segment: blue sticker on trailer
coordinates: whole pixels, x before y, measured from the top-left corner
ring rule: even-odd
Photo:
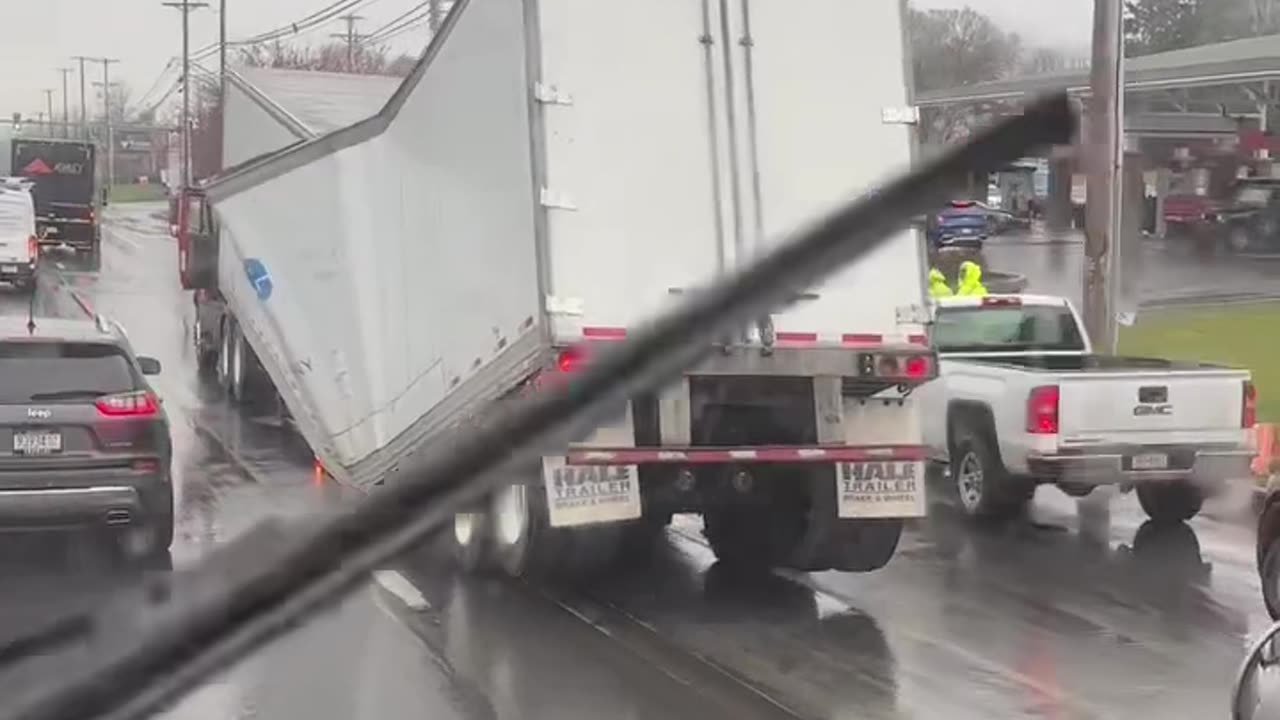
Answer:
[[[244,269],[248,280],[261,301],[265,301],[271,296],[273,288],[271,277],[265,266],[260,260],[251,258],[244,261]]]

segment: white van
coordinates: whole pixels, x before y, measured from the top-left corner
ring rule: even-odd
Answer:
[[[39,252],[34,201],[31,192],[31,182],[24,178],[0,177],[0,281],[9,282],[15,287],[24,290],[31,290]]]

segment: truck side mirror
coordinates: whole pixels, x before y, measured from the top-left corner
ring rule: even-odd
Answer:
[[[137,359],[139,366],[143,374],[149,376],[161,374],[162,367],[160,361],[154,358],[147,356],[138,356]]]

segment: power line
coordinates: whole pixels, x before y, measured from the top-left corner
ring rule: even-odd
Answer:
[[[412,7],[408,10],[379,27],[370,32],[368,37],[374,37],[386,31],[392,26],[400,22],[409,16],[424,9],[430,9],[433,0],[424,0],[424,1]]]
[[[240,46],[256,44],[295,35],[325,24],[371,1],[369,0],[339,0],[322,9],[290,24],[244,39],[230,42],[227,44]],[[193,53],[192,58],[199,61],[219,52],[219,43],[214,43]]]
[[[424,22],[431,22],[432,10],[427,6],[426,9],[419,9],[415,15],[398,19],[369,35],[366,39],[366,43],[382,43],[420,25]]]

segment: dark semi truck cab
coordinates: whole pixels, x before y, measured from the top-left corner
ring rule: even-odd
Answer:
[[[30,178],[35,182],[32,191],[35,204],[37,231],[44,246],[68,246],[77,252],[88,255],[94,264],[99,256],[101,237],[95,175],[95,148],[93,143],[59,139],[14,139],[11,144],[12,174]]]

